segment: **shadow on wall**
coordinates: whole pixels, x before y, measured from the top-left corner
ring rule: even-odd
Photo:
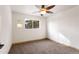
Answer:
[[[58,25],[57,24],[53,22],[54,23],[50,22],[49,21],[48,28],[48,38],[52,40],[54,39],[54,41],[64,44],[70,46],[71,44],[70,40],[62,34],[59,32],[58,31]]]

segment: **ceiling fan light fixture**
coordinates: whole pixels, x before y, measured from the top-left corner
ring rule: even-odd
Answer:
[[[39,13],[43,14],[46,14],[46,11],[42,11]]]
[[[40,11],[41,14],[46,14],[46,11],[48,11],[44,8],[43,7]]]
[[[49,14],[47,13],[52,14],[53,12],[49,10],[55,7],[55,5],[51,5],[46,7],[46,5],[41,5],[41,7],[39,11],[38,11],[42,17],[44,14]]]

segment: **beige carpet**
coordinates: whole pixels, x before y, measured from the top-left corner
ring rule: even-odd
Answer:
[[[13,45],[9,53],[12,54],[78,54],[79,52],[79,50],[77,50],[73,48],[60,44],[50,40],[46,39],[42,40],[41,40],[30,42],[19,44]]]

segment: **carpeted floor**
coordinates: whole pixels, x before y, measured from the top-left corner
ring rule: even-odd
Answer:
[[[13,45],[9,53],[10,54],[78,54],[79,52],[79,50],[77,50],[73,48],[60,44],[50,40],[46,39],[42,40],[41,40],[30,42],[19,44],[17,44]]]

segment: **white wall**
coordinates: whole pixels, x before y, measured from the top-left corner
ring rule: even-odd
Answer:
[[[1,20],[0,24],[1,22],[0,26],[1,24],[0,28],[1,26],[0,31],[0,43],[4,44],[4,47],[1,49],[0,50],[1,55],[3,53],[8,53],[12,43],[12,42],[11,38],[12,40],[11,35],[11,27],[12,23],[11,18],[11,11],[10,6],[0,6],[0,20]]]
[[[15,12],[13,12],[13,43],[17,43],[22,42],[33,40],[37,40],[41,39],[46,38],[46,25],[45,22],[46,24],[45,20],[46,22],[45,18],[41,17],[39,17],[28,15],[23,14]],[[24,24],[24,20],[25,18],[33,20],[39,20],[40,22],[39,21],[40,25],[39,24],[40,27],[36,29],[25,29]],[[23,26],[22,28],[17,28],[18,19],[19,20],[22,22]]]
[[[73,8],[59,13],[58,14],[54,14],[54,15],[49,17],[47,20],[48,24],[47,22],[48,37],[49,38],[52,40],[54,40],[60,43],[67,44],[65,45],[70,45],[71,46],[79,49],[79,6],[77,6]]]

